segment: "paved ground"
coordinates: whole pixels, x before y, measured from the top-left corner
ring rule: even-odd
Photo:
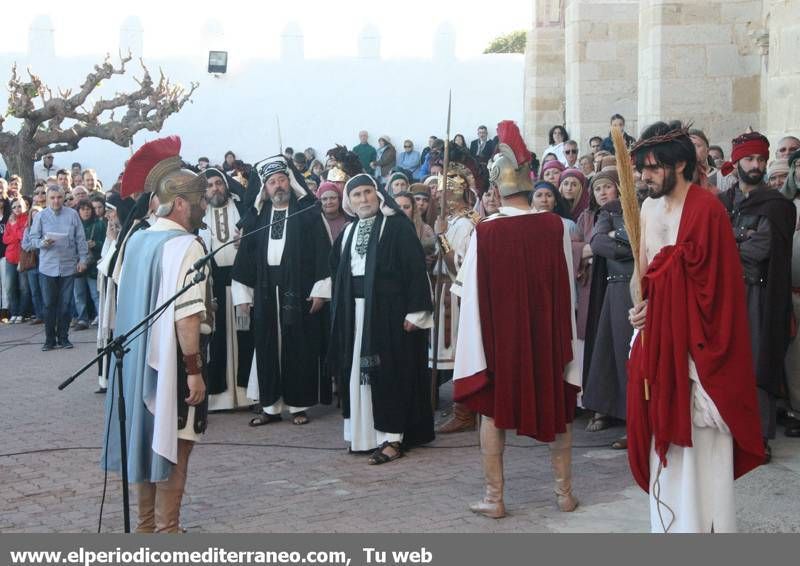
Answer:
[[[430,446],[413,450],[405,458],[385,466],[367,466],[365,457],[348,455],[341,437],[341,419],[335,407],[319,407],[311,410],[312,422],[303,428],[285,422],[256,429],[247,427],[248,413],[212,414],[208,434],[192,455],[182,523],[193,532],[643,532],[649,528],[646,496],[633,484],[624,454],[604,448],[622,429],[591,434],[583,432],[583,420],[577,426],[574,454],[574,485],[582,506],[573,514],[561,514],[555,509],[547,447],[522,438],[511,437],[506,453],[506,502],[511,516],[497,522],[470,514],[465,506],[481,494],[482,482],[476,432],[441,437]],[[94,355],[93,331],[73,333],[74,350],[40,353],[42,327],[1,325],[0,330],[0,416],[0,532],[96,532],[104,476],[98,466],[102,441],[103,397],[92,393],[97,387],[95,375],[89,372],[62,393],[55,386]],[[736,482],[740,531],[800,531],[800,442],[781,437],[775,442],[773,463]],[[122,531],[121,493],[117,476],[109,476],[103,531]]]

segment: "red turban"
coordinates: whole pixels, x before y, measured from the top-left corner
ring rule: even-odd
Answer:
[[[740,135],[732,141],[732,152],[730,162],[725,162],[721,168],[722,174],[726,176],[732,172],[736,163],[742,158],[751,155],[759,155],[769,160],[769,149],[770,145],[768,139],[758,132],[751,132]]]

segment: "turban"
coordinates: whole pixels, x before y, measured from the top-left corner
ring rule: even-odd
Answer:
[[[571,177],[578,179],[582,186],[586,188],[586,178],[583,173],[579,170],[574,168],[570,168],[562,171],[562,172],[559,178],[559,184],[564,180]]]
[[[321,183],[316,192],[316,198],[321,199],[324,194],[329,191],[335,191],[341,200],[342,196],[342,191],[336,183],[330,182],[326,181],[326,182]]]
[[[209,167],[210,168],[206,168],[204,172],[207,179],[210,179],[214,177],[218,177],[222,179],[227,189],[229,187],[228,183],[227,176],[218,169]]]
[[[276,174],[281,173],[289,177],[289,171],[288,167],[284,161],[276,160],[267,163],[259,169],[259,173],[262,183],[266,182],[270,177]]]
[[[788,174],[790,170],[789,167],[789,163],[787,159],[777,159],[772,162],[769,166],[767,170],[767,179],[771,178],[774,174]]]
[[[769,140],[757,131],[743,134],[732,141],[732,149],[731,160],[723,164],[721,170],[723,175],[727,176],[732,172],[736,163],[744,157],[756,154],[761,156],[765,159],[769,159]]]
[[[547,162],[542,165],[540,173],[540,177],[543,176],[544,172],[550,169],[554,168],[561,172],[565,171],[565,166],[561,162],[557,160],[552,160]]]
[[[404,173],[400,172],[396,172],[391,175],[391,176],[388,181],[387,186],[391,186],[391,184],[395,181],[400,179],[405,180],[407,184],[409,183],[409,179],[408,178]]]
[[[352,177],[346,182],[345,187],[346,193],[349,194],[353,190],[358,187],[365,186],[371,186],[377,190],[377,185],[373,177],[367,174],[362,173]]]
[[[590,186],[593,188],[596,183],[601,180],[611,180],[618,188],[620,183],[619,179],[619,175],[616,167],[607,167],[594,175],[591,179]]]

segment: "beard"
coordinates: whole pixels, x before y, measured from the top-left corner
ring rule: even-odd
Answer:
[[[216,193],[208,200],[209,204],[213,207],[221,207],[226,205],[229,199],[230,195],[227,191],[222,193]]]
[[[753,169],[749,171],[744,171],[740,164],[737,163],[738,174],[740,181],[747,185],[754,186],[759,185],[762,181],[765,175],[765,171],[758,169]]]
[[[283,205],[288,203],[289,199],[288,192],[283,189],[276,189],[274,193],[270,198],[274,206],[275,205]]]
[[[192,205],[190,209],[190,213],[189,222],[192,228],[191,232],[196,232],[198,230],[208,228],[204,221],[205,216],[205,212],[201,206],[197,205]]]
[[[671,194],[674,190],[677,184],[677,177],[674,168],[671,168],[667,170],[662,184],[657,190],[650,185],[647,185],[648,195],[651,198],[658,199]]]

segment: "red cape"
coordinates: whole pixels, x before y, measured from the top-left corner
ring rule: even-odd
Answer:
[[[649,461],[651,440],[655,441],[655,449],[664,466],[668,465],[666,454],[670,444],[686,447],[692,446],[691,393],[688,371],[689,354],[694,360],[702,386],[712,399],[732,434],[734,442],[734,479],[763,463],[764,458],[742,270],[730,222],[723,206],[715,196],[693,184],[687,195],[682,214],[676,244],[662,248],[650,264],[643,278],[643,295],[648,301],[648,312],[644,330],[635,341],[628,364],[627,419],[629,461],[634,478],[645,491],[649,491],[650,475]],[[649,381],[650,402],[644,400],[644,377]]]
[[[574,417],[578,388],[564,381],[564,370],[573,357],[570,284],[564,252],[562,219],[550,212],[501,218],[479,223],[473,236],[477,242],[478,302],[486,370],[454,381],[454,399],[476,412],[494,418],[497,428],[515,429],[519,435],[529,436],[543,442],[552,442],[557,434],[565,432],[566,426]]]

